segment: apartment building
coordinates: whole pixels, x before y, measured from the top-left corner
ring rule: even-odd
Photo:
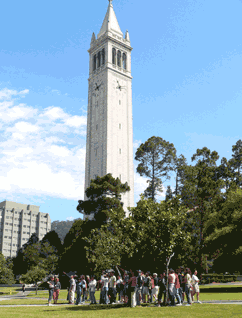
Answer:
[[[39,206],[22,204],[6,200],[0,203],[0,250],[5,257],[15,257],[18,251],[29,239],[33,233],[37,234],[40,240],[44,237],[45,234],[51,230],[51,221],[48,213],[39,212]]]

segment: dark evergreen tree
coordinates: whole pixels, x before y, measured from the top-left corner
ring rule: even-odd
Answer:
[[[170,186],[168,184],[166,192],[166,196],[165,201],[171,200],[173,197],[173,193]]]
[[[131,190],[127,183],[122,184],[119,178],[113,178],[112,174],[108,174],[102,177],[97,176],[96,179],[92,179],[90,185],[86,190],[85,194],[86,193],[88,200],[84,201],[82,200],[78,201],[79,203],[77,209],[80,213],[84,213],[88,215],[93,213],[95,219],[100,225],[106,223],[108,219],[112,213],[112,209],[118,209],[121,211],[120,218],[125,216],[124,212],[122,208],[123,204],[121,201],[121,194]]]

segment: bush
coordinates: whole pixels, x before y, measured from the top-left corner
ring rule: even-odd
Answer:
[[[201,283],[204,284],[208,284],[213,282],[220,283],[232,282],[237,280],[237,276],[239,275],[233,275],[215,274],[202,274]]]

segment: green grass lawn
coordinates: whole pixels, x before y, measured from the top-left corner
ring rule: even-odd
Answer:
[[[0,287],[0,296],[3,295],[11,295],[9,294],[13,295],[16,294],[20,291],[22,290],[20,288],[12,287]]]
[[[117,318],[142,317],[160,317],[164,318],[177,317],[187,317],[185,318],[202,317],[242,317],[242,309],[240,305],[210,305],[206,304],[202,305],[194,304],[189,307],[181,307],[169,308],[165,307],[157,308],[158,307],[150,308],[114,308],[102,306],[102,307],[95,306],[95,308],[90,306],[80,307],[82,306],[50,307],[29,307],[7,308],[1,308],[1,317],[5,318],[12,317],[30,317],[39,318],[46,317],[71,318],[75,317],[92,318],[106,318],[113,317]]]
[[[224,284],[222,285],[218,285],[214,284],[214,285],[205,286],[203,285],[199,285],[200,290],[201,289],[214,288],[229,288],[242,287],[242,286],[241,284],[235,285],[228,285]]]

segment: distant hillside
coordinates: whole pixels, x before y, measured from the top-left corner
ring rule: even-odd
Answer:
[[[72,221],[53,221],[51,224],[51,230],[54,230],[58,235],[62,243],[64,242],[64,239],[66,235],[69,231],[73,224],[77,219],[76,219]]]

